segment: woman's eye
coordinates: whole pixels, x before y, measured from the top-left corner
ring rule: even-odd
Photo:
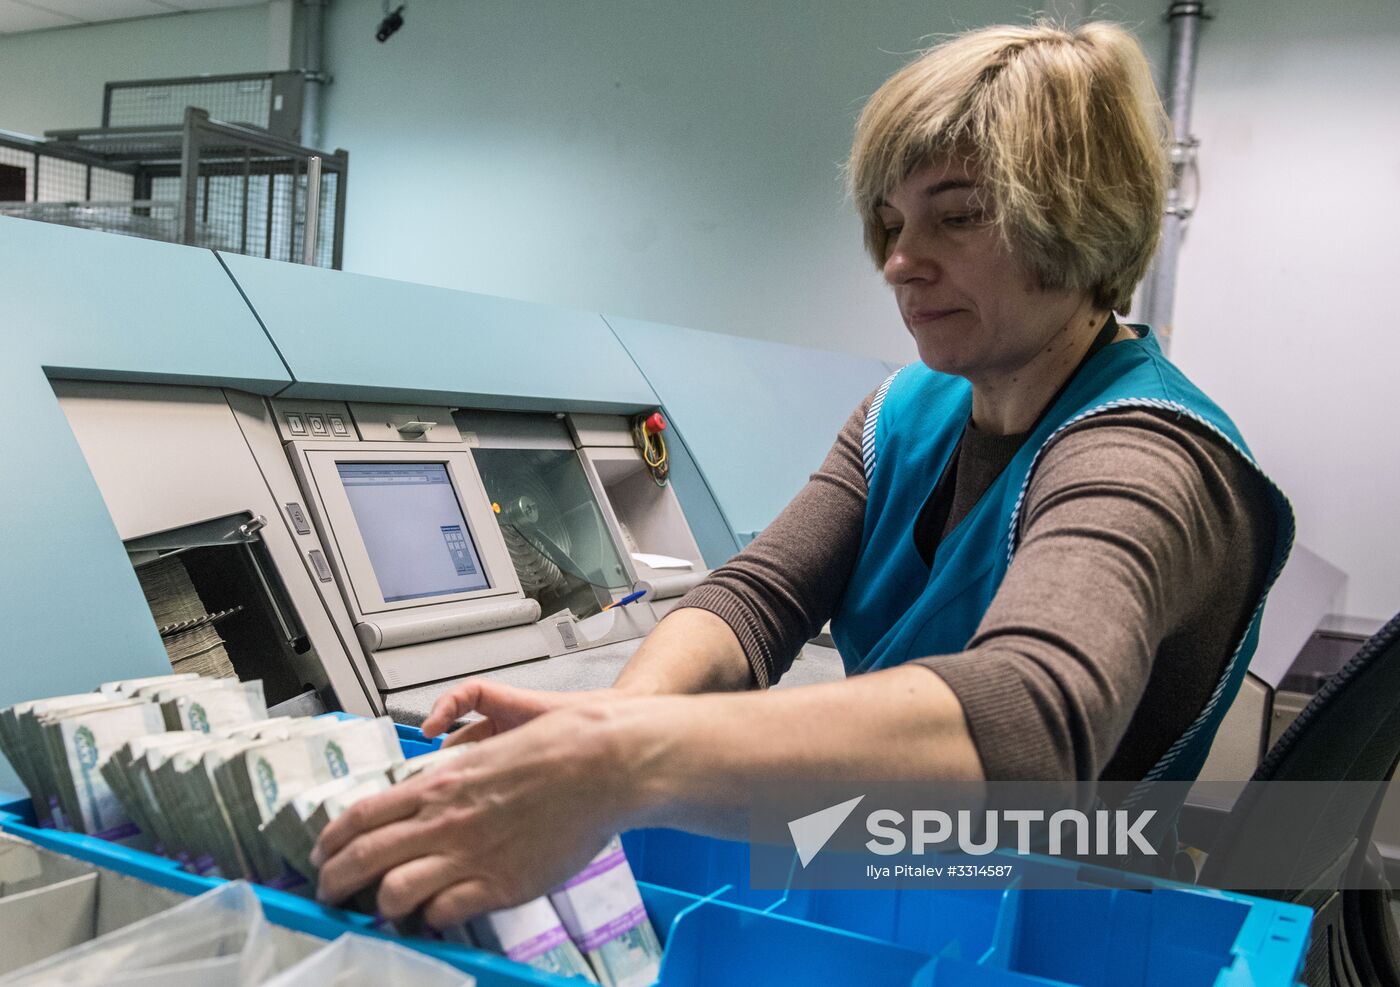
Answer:
[[[902,230],[902,226],[898,225],[885,226],[885,233],[888,240],[894,240]]]
[[[943,220],[944,225],[953,228],[963,228],[972,226],[976,221],[976,217],[971,213],[948,215]]]

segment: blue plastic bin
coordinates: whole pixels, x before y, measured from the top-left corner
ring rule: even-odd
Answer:
[[[666,830],[643,830],[624,834],[623,841],[651,920],[666,948],[659,985],[680,987],[802,984],[806,987],[1060,987],[1294,987],[1306,953],[1311,912],[1302,906],[1143,879],[1139,888],[1095,884],[1091,870],[1076,871],[1081,890],[817,891],[758,891],[750,888],[748,846]],[[0,829],[63,853],[190,895],[202,893],[221,881],[185,872],[177,862],[79,834],[36,828],[28,800],[0,802]],[[258,886],[265,913],[276,924],[328,939],[347,931],[381,936],[370,917],[318,904],[289,892]],[[482,987],[576,984],[482,951],[447,943],[413,940],[409,944],[474,975]],[[400,742],[409,758],[436,748],[415,727],[397,726]],[[1064,868],[1065,862],[1030,858],[1026,865]]]
[[[916,985],[920,987],[1187,987],[1260,987],[1265,984],[1292,987],[1297,983],[1307,949],[1312,911],[1302,906],[1108,871],[1098,883],[1093,869],[1050,858],[1017,858],[1022,871],[1038,867],[1062,870],[1072,890],[965,890],[755,891],[748,886],[748,846],[671,831],[645,830],[624,834],[623,842],[638,878],[705,896],[704,903],[671,928],[660,983],[665,987],[696,984]]]

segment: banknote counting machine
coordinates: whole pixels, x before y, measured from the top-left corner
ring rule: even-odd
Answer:
[[[435,693],[462,675],[542,673],[529,683],[562,689],[606,684],[640,639],[696,584],[769,522],[816,468],[847,415],[892,369],[880,361],[573,310],[30,222],[0,218],[0,264],[14,284],[0,361],[0,404],[6,412],[0,508],[6,551],[0,609],[15,660],[0,679],[0,705],[175,668],[263,681],[269,703],[420,719]]]
[[[274,703],[328,683],[343,704],[346,694],[373,698],[407,687],[639,638],[708,570],[672,487],[658,484],[635,447],[627,417],[512,413],[356,402],[265,398],[233,390],[60,380],[53,385],[155,613],[160,604],[147,573],[183,569],[199,600],[195,621],[207,614],[217,632],[200,643],[223,649],[237,675],[264,678]],[[171,622],[161,632],[188,633],[182,622]],[[637,591],[643,595],[627,606],[612,605]]]

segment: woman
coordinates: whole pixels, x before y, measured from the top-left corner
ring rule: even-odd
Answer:
[[[659,623],[610,691],[560,696],[471,681],[442,696],[423,728],[432,737],[472,709],[486,716],[448,741],[485,740],[454,766],[360,804],[323,834],[321,895],[336,900],[382,876],[378,904],[389,918],[420,909],[436,925],[534,897],[581,868],[613,831],[664,824],[717,835],[741,836],[750,793],[775,781],[1193,779],[1252,653],[1262,601],[1292,542],[1288,503],[1254,465],[1230,420],[1163,357],[1148,329],[1117,324],[1155,249],[1164,187],[1163,118],[1140,47],[1120,27],[1091,23],[1071,32],[1046,25],[978,30],[933,49],[890,79],[869,101],[858,124],[848,173],[869,249],[891,287],[921,359],[892,377],[853,414],[821,469],[773,525]],[[828,617],[850,676],[843,682],[763,693]]]

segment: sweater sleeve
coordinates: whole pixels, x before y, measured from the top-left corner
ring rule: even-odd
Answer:
[[[965,651],[917,660],[944,678],[959,698],[989,779],[1098,779],[1115,754],[1154,674],[1153,663],[1165,639],[1201,636],[1198,624],[1218,626],[1220,643],[1243,631],[1259,582],[1261,492],[1251,468],[1204,430],[1165,414],[1133,411],[1104,415],[1067,431],[1045,452],[1029,483],[1018,550],[994,599]],[[1180,667],[1169,670],[1184,686],[1163,690],[1181,709],[1148,711],[1168,722],[1158,733],[1171,733],[1192,720],[1219,675],[1230,649],[1221,643],[1214,651],[1182,649]]]
[[[800,649],[832,615],[854,568],[862,535],[867,490],[860,443],[873,394],[863,401],[840,431],[823,464],[779,516],[747,546],[682,598],[677,607],[703,608],[725,620],[740,641],[759,687],[767,688],[786,672]]]

